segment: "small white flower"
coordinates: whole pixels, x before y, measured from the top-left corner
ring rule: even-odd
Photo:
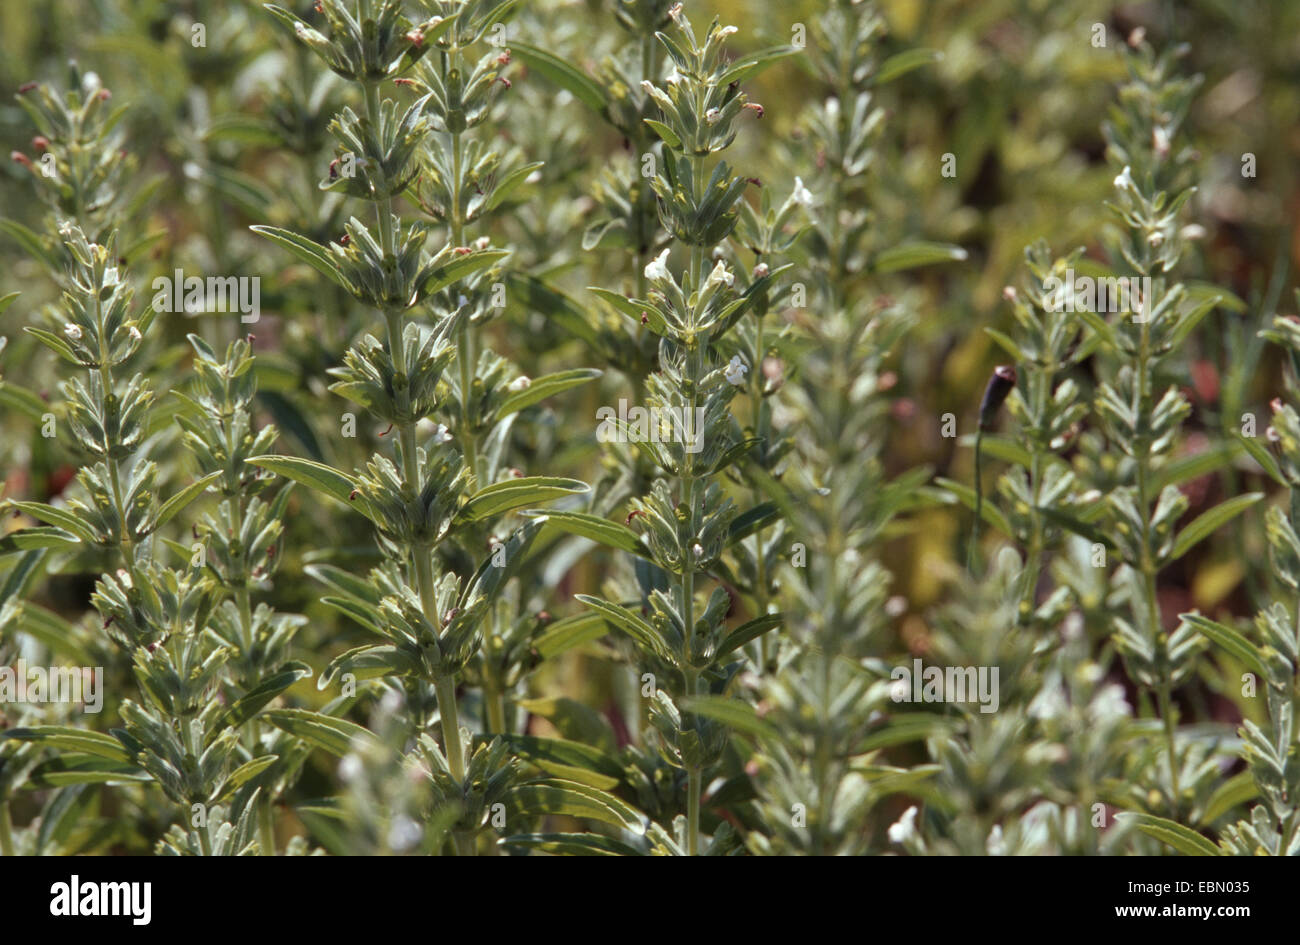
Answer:
[[[670,251],[666,249],[653,260],[645,266],[644,271],[645,277],[649,280],[654,282],[671,280],[671,276],[667,267],[666,262]]]
[[[906,598],[900,595],[893,595],[885,602],[885,614],[893,619],[903,615],[908,610],[908,602]]]
[[[1192,223],[1185,226],[1181,229],[1180,234],[1183,239],[1189,241],[1197,241],[1203,239],[1206,234],[1205,228],[1199,224]]]
[[[716,123],[720,117],[720,110],[715,107],[713,108],[709,108],[705,113],[705,119],[708,124],[712,125]]]
[[[994,856],[1002,856],[1006,855],[1007,851],[1002,829],[1000,825],[995,825],[990,832],[986,844],[986,850],[989,855]]]
[[[724,285],[730,288],[734,283],[734,275],[727,268],[724,262],[719,260],[711,272],[706,281],[705,286],[706,291],[714,288],[720,285]]]
[[[692,552],[697,560],[703,557],[704,549],[700,543],[697,542],[692,545]]]
[[[420,841],[423,835],[421,827],[410,818],[404,815],[398,815],[393,821],[388,834],[388,845],[394,853],[400,853],[414,848]]]
[[[769,266],[765,263],[758,263],[753,270],[753,274],[756,279],[765,277],[769,274],[770,270]]]
[[[684,77],[679,73],[675,67],[672,71],[664,80],[666,84],[673,85],[677,84],[683,81]]]
[[[1131,168],[1126,165],[1118,176],[1114,177],[1113,185],[1120,190],[1133,188],[1133,181],[1131,175]]]
[[[489,236],[483,236],[474,241],[474,248],[478,250],[485,250],[492,244]]]
[[[359,756],[355,754],[348,754],[341,762],[339,766],[339,773],[340,779],[346,783],[353,783],[359,780],[363,773],[364,767],[362,762]]]
[[[888,828],[888,837],[891,843],[902,844],[916,837],[915,821],[918,811],[917,806],[910,806],[902,815],[899,820]]]
[[[142,335],[138,328],[134,325],[129,327],[128,331],[129,335],[133,340],[138,341],[142,340]]]
[[[1157,126],[1153,131],[1153,146],[1155,151],[1162,156],[1169,153],[1171,144],[1169,131],[1164,126]]]
[[[105,287],[110,287],[118,285],[120,281],[119,273],[117,267],[108,267],[105,271],[103,283]]]
[[[738,27],[731,24],[720,29],[718,34],[720,38],[724,38],[730,35],[732,35],[738,32]]]
[[[507,385],[507,389],[512,392],[519,392],[527,389],[531,384],[531,380],[527,375],[522,375],[512,381]]]
[[[811,207],[813,203],[813,195],[805,186],[801,178],[796,176],[795,181],[795,186],[792,195],[794,202],[805,207]]]
[[[82,330],[76,325],[71,323],[65,324],[65,334],[70,338],[74,340],[80,340],[82,336]]]
[[[725,373],[726,380],[736,386],[743,386],[745,382],[745,376],[749,369],[747,364],[741,359],[739,355],[734,355],[729,363]]]

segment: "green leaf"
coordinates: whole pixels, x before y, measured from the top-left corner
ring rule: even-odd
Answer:
[[[48,725],[10,729],[0,733],[0,740],[12,740],[38,743],[46,747],[64,751],[73,751],[126,764],[131,762],[131,756],[118,740],[107,734],[65,726]]]
[[[58,273],[62,271],[62,265],[57,257],[47,246],[44,240],[34,232],[22,224],[10,219],[0,219],[0,231],[8,235],[28,253],[47,267],[51,272]]]
[[[46,527],[33,527],[14,531],[0,538],[0,555],[37,548],[50,548],[67,549],[79,547],[82,543],[75,535],[60,528]]]
[[[217,800],[223,799],[276,762],[280,757],[272,753],[251,759],[232,771],[219,792]]]
[[[873,268],[876,273],[887,273],[910,269],[945,262],[965,260],[968,255],[966,250],[958,246],[925,241],[918,241],[890,248],[883,251],[876,257]]]
[[[1256,649],[1245,636],[1233,628],[1195,613],[1180,614],[1180,619],[1194,627],[1228,653],[1236,660],[1261,677],[1267,677],[1266,668]]]
[[[1179,485],[1192,479],[1215,472],[1230,465],[1244,450],[1240,442],[1225,442],[1194,454],[1178,458],[1163,465],[1153,476],[1151,486],[1153,493],[1157,493],[1168,485]]]
[[[784,619],[784,614],[776,613],[758,617],[743,624],[728,634],[719,647],[716,654],[719,658],[728,654],[768,632],[781,626]]]
[[[505,741],[513,753],[550,774],[603,789],[611,789],[621,782],[624,773],[618,761],[597,747],[565,739],[520,735],[498,736]]]
[[[287,663],[242,696],[230,707],[224,718],[223,725],[231,727],[239,727],[252,718],[265,706],[296,682],[312,675],[312,669],[306,664],[298,660]]]
[[[1237,440],[1261,467],[1265,473],[1279,485],[1284,486],[1288,485],[1275,459],[1265,447],[1252,437],[1240,436]]]
[[[503,401],[497,412],[498,420],[540,402],[545,399],[603,376],[601,370],[584,368],[554,373],[532,380],[528,387],[509,396]]]
[[[665,659],[672,660],[674,657],[656,630],[639,616],[621,605],[585,594],[577,594],[575,598],[601,614],[611,623],[645,648]]]
[[[907,73],[939,61],[944,57],[939,51],[923,48],[916,48],[899,53],[889,57],[881,64],[873,78],[873,84],[878,85],[890,82]]]
[[[1263,498],[1265,494],[1256,492],[1233,497],[1200,515],[1180,531],[1174,542],[1170,560],[1176,560],[1227,522]]]
[[[535,171],[543,166],[543,162],[533,162],[513,169],[498,181],[493,188],[490,196],[483,206],[485,210],[490,211],[496,208],[521,184]]]
[[[769,524],[776,522],[782,517],[776,502],[766,501],[755,506],[733,519],[728,528],[727,547],[754,534]]]
[[[795,46],[785,45],[758,51],[736,59],[717,80],[716,84],[720,86],[743,82],[757,75],[781,59],[794,55],[799,51]]]
[[[3,507],[17,509],[43,522],[64,528],[84,542],[93,543],[96,535],[76,514],[66,509],[40,502],[8,501]]]
[[[153,777],[136,766],[105,758],[81,755],[62,755],[43,762],[33,770],[25,786],[36,788],[47,787],[60,787],[77,784],[124,784],[134,782],[151,782]]]
[[[551,659],[580,645],[603,636],[609,631],[605,618],[601,614],[594,612],[587,612],[562,619],[550,625],[536,638],[534,645],[542,659]]]
[[[0,296],[0,313],[4,312],[22,293],[16,291]]]
[[[162,526],[197,498],[206,488],[210,484],[220,478],[223,472],[219,470],[202,477],[190,484],[167,500],[159,509],[155,518],[148,528],[146,534],[151,532]]]
[[[599,834],[583,833],[539,833],[511,835],[500,841],[506,846],[537,850],[556,855],[591,856],[635,856],[639,854],[638,850],[617,840]]]
[[[267,454],[248,458],[247,462],[287,477],[333,498],[346,505],[350,505],[352,492],[358,487],[356,481],[349,476],[330,466],[302,458]]]
[[[678,706],[683,713],[691,713],[711,718],[724,724],[734,730],[748,734],[762,740],[774,741],[779,739],[779,732],[770,724],[761,719],[753,707],[748,704],[722,696],[694,696],[681,699]]]
[[[485,520],[518,508],[589,491],[589,487],[581,481],[558,477],[525,477],[505,480],[488,486],[475,493],[455,515],[455,524],[459,526]]]
[[[350,751],[352,739],[373,740],[373,736],[368,730],[352,722],[303,709],[278,709],[264,712],[259,718],[290,734],[300,738],[338,757],[342,757]]]
[[[1132,823],[1143,833],[1152,837],[1186,855],[1197,856],[1215,856],[1222,855],[1222,851],[1208,839],[1196,832],[1174,821],[1148,814],[1126,811],[1117,814],[1116,819],[1122,823]]]
[[[642,119],[662,140],[668,147],[678,149],[682,148],[682,143],[680,138],[669,126],[662,122],[651,119]]]
[[[959,501],[973,512],[975,505],[975,494],[973,489],[960,483],[938,476],[935,481],[940,488],[951,494],[952,500]],[[981,516],[986,523],[996,528],[1004,534],[1010,536],[1012,532],[1009,523],[993,502],[987,501],[987,495],[982,505]]]
[[[1022,361],[1026,360],[1024,353],[1017,342],[1004,333],[995,329],[985,326],[984,331],[1016,361]]]
[[[536,520],[553,526],[563,532],[586,538],[611,548],[628,552],[649,559],[649,552],[636,533],[625,525],[587,513],[567,511],[555,511],[536,514]]]
[[[505,250],[478,250],[466,254],[454,256],[451,260],[432,269],[418,288],[421,295],[426,296],[436,293],[475,272],[488,268],[510,254]]]
[[[531,68],[572,94],[580,101],[599,115],[604,116],[606,112],[606,100],[603,86],[562,58],[548,51],[529,44],[512,41],[510,47],[512,54],[517,55]]]
[[[628,830],[640,836],[645,833],[646,817],[618,798],[602,790],[579,783],[556,779],[523,784],[511,792],[509,803],[519,812],[532,815],[564,815],[599,821]]]
[[[0,406],[18,411],[34,422],[41,422],[46,413],[52,412],[50,406],[35,393],[19,385],[6,381],[0,381]]]
[[[299,260],[306,263],[344,288],[351,290],[341,269],[327,248],[316,242],[286,229],[263,225],[253,225],[249,229],[271,240],[288,251]]]
[[[1200,821],[1208,826],[1235,808],[1256,799],[1260,794],[1251,771],[1247,770],[1239,773],[1220,785],[1206,802],[1205,811]]]

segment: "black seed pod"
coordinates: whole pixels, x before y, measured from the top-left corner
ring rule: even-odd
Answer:
[[[1016,383],[1017,378],[1015,367],[1008,365],[1001,365],[995,368],[986,387],[980,407],[979,418],[979,426],[981,430],[991,429],[997,413]]]

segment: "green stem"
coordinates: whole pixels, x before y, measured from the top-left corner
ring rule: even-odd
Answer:
[[[434,680],[439,708],[442,718],[442,727],[447,759],[453,778],[459,783],[463,783],[465,776],[465,767],[459,733],[459,715],[455,692],[455,682],[453,676],[449,674],[438,675]]]
[[[687,854],[695,857],[699,852],[700,811],[702,780],[700,768],[693,767],[688,769],[688,831]]]
[[[1178,821],[1181,796],[1179,770],[1177,762],[1171,686],[1167,684],[1159,688],[1158,694],[1169,758],[1172,791],[1171,808],[1172,819]]]
[[[276,852],[272,803],[270,796],[262,796],[259,801],[259,836],[262,855],[274,857]]]
[[[0,801],[0,856],[11,857],[15,855],[15,850],[9,800]]]
[[[977,429],[974,451],[974,488],[975,496],[974,519],[967,552],[967,572],[973,575],[977,561],[979,537],[982,515],[983,492],[982,485],[982,448],[983,426]]]

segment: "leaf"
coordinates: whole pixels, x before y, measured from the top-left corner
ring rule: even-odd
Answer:
[[[1250,802],[1259,796],[1258,788],[1250,771],[1246,770],[1232,777],[1219,786],[1207,801],[1201,822],[1206,825],[1211,824],[1238,806]]]
[[[647,649],[665,659],[672,660],[673,656],[659,634],[652,626],[626,607],[585,594],[577,594],[575,598],[602,614],[610,623]]]
[[[297,258],[333,280],[345,289],[351,289],[343,272],[326,247],[314,241],[288,230],[276,227],[263,225],[253,225],[249,229],[271,240],[285,249]]]
[[[256,757],[244,763],[234,770],[227,779],[219,792],[217,800],[221,800],[279,760],[279,756],[272,754]]]
[[[937,477],[935,483],[973,512],[975,505],[975,493],[970,487],[942,477]],[[1010,536],[1012,532],[1009,524],[1001,512],[996,507],[994,503],[987,500],[983,502],[981,516],[986,523],[996,528],[1004,534]]]
[[[1257,675],[1267,679],[1268,672],[1256,649],[1245,636],[1233,628],[1195,613],[1180,614],[1180,619],[1194,627],[1204,635]]]
[[[102,784],[123,784],[133,782],[151,782],[151,776],[136,766],[100,757],[77,755],[63,755],[45,761],[33,770],[27,782],[29,787],[59,787],[77,784],[97,783]]]
[[[889,57],[882,63],[873,78],[873,84],[878,85],[887,83],[917,69],[942,60],[943,56],[939,51],[923,48],[916,48],[899,53]]]
[[[874,260],[874,271],[878,273],[888,273],[945,262],[965,260],[968,255],[966,250],[958,246],[925,241],[918,241],[897,246],[883,251]]]
[[[770,724],[761,719],[753,707],[740,701],[722,696],[695,696],[682,698],[679,703],[680,710],[684,713],[691,713],[704,716],[723,723],[730,728],[750,735],[763,740],[774,741],[779,739],[780,733]]]
[[[534,172],[543,166],[543,162],[533,162],[513,169],[498,181],[493,188],[490,196],[484,205],[484,210],[491,211],[497,207],[521,184]]]
[[[82,541],[93,544],[96,535],[76,514],[66,509],[38,502],[10,501],[4,507],[17,509],[41,521],[63,528],[72,533]]]
[[[0,231],[8,235],[28,253],[47,267],[51,272],[58,273],[62,270],[62,266],[57,257],[37,234],[19,222],[8,219],[0,219]]]
[[[505,480],[488,486],[475,493],[457,513],[454,521],[457,526],[478,522],[518,508],[589,491],[589,487],[581,481],[559,477],[525,477]]]
[[[1230,465],[1242,453],[1243,448],[1240,442],[1226,442],[1194,454],[1182,457],[1167,463],[1158,470],[1152,478],[1152,491],[1157,493],[1167,485],[1178,485],[1195,478],[1215,472]]]
[[[1180,531],[1174,542],[1170,560],[1176,560],[1227,522],[1263,498],[1263,493],[1253,492],[1231,498],[1200,515]]]
[[[506,250],[478,250],[466,254],[454,256],[451,260],[438,266],[430,271],[418,289],[421,295],[426,296],[431,295],[453,284],[468,275],[489,267],[509,254]]]
[[[16,291],[0,296],[0,313],[3,313],[21,294],[21,292]]]
[[[746,81],[760,73],[778,61],[800,51],[794,46],[784,45],[754,52],[736,59],[716,81],[716,85],[722,86]]]
[[[646,125],[656,132],[656,133],[668,147],[677,149],[681,148],[682,144],[680,137],[665,123],[651,119],[643,119]]]
[[[717,650],[716,657],[722,657],[768,632],[781,626],[784,619],[784,614],[777,613],[764,615],[749,621],[732,631],[724,639]]]
[[[1187,855],[1196,856],[1215,856],[1222,855],[1222,851],[1204,836],[1174,821],[1148,814],[1126,811],[1117,814],[1116,819],[1122,823],[1132,823],[1143,833]]]
[[[352,492],[358,487],[354,479],[328,465],[296,457],[266,454],[248,458],[247,462],[287,477],[333,498],[346,505],[350,505]]]
[[[293,661],[286,664],[270,676],[264,679],[237,700],[226,713],[222,724],[232,727],[239,727],[252,718],[266,705],[299,680],[312,676],[312,669],[306,664],[299,661]]]
[[[557,779],[523,784],[511,791],[509,803],[519,812],[532,815],[550,814],[565,815],[603,822],[643,836],[647,818],[622,800],[602,790],[579,783]]]
[[[19,385],[6,381],[0,381],[0,406],[18,411],[34,422],[41,422],[45,414],[51,411],[50,406],[35,393]]]
[[[498,420],[564,391],[579,386],[602,376],[602,370],[584,368],[554,373],[532,380],[528,387],[509,396],[503,401],[497,412]]]
[[[107,734],[65,726],[48,725],[11,729],[0,733],[0,740],[12,740],[38,743],[46,747],[66,751],[75,751],[126,764],[131,762],[131,756],[118,740]]]
[[[506,836],[501,842],[506,846],[538,850],[547,853],[580,856],[639,856],[639,850],[612,838],[592,833],[537,833]]]
[[[28,634],[53,650],[67,656],[76,665],[93,665],[91,656],[81,641],[76,627],[59,615],[31,601],[22,601],[18,627],[20,632]],[[43,553],[38,551],[27,554],[38,554]]]
[[[601,345],[600,336],[590,322],[584,309],[580,308],[571,298],[534,276],[513,272],[507,275],[509,290],[508,297],[512,304],[516,303],[527,312],[539,312],[557,323],[572,335],[598,350]]]
[[[570,780],[575,780],[603,789],[611,789],[621,782],[623,775],[622,767],[618,761],[597,747],[566,739],[541,737],[526,735],[499,735],[515,754],[551,774]]]
[[[217,480],[223,473],[219,470],[200,478],[174,495],[163,504],[159,509],[156,516],[145,533],[149,533],[162,526],[193,501],[204,491],[209,484]]]
[[[529,44],[512,41],[510,47],[512,54],[518,55],[528,66],[572,94],[580,101],[599,115],[604,116],[606,112],[606,100],[603,86],[562,58],[548,51]]]
[[[352,722],[303,709],[278,709],[265,712],[259,717],[281,730],[300,738],[338,757],[342,757],[350,751],[352,739],[370,740],[374,738],[368,730]]]
[[[733,519],[728,528],[727,547],[756,533],[767,525],[779,520],[781,516],[780,511],[775,502],[767,501],[755,506]]]
[[[33,527],[14,531],[0,538],[0,555],[37,548],[54,548],[65,549],[77,547],[83,543],[75,535],[60,528],[46,527]]]
[[[1287,484],[1276,461],[1266,448],[1252,437],[1239,437],[1238,441],[1260,466],[1266,474],[1279,485],[1286,486]]]
[[[556,511],[536,515],[536,520],[549,524],[566,533],[580,536],[612,548],[648,558],[649,553],[636,532],[626,526],[588,513],[565,511]]]
[[[603,636],[608,632],[606,620],[601,614],[594,612],[587,612],[559,620],[547,627],[534,641],[534,645],[542,659],[551,659],[569,650]]]

